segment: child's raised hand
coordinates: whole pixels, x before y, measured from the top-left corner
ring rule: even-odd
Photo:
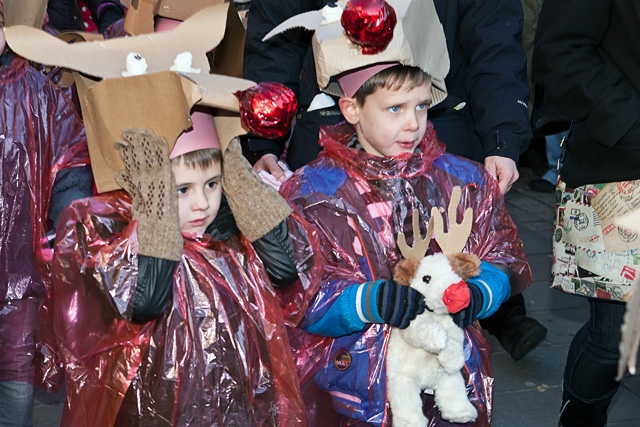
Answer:
[[[156,135],[149,129],[126,128],[122,135],[123,140],[116,141],[114,145],[122,158],[125,168],[116,173],[115,180],[131,195],[133,208],[133,218],[138,221],[138,254],[176,261],[181,260],[183,241],[179,226],[176,183],[171,168],[167,143],[165,139]]]

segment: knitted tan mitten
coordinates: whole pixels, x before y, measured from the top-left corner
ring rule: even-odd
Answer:
[[[122,135],[123,140],[114,142],[126,168],[116,173],[116,181],[131,195],[133,207],[133,218],[138,221],[139,254],[164,259],[178,261],[182,257],[183,241],[179,226],[177,195],[175,180],[171,169],[168,146],[165,139],[155,135],[150,129],[140,129],[126,128]]]
[[[224,154],[223,163],[223,187],[238,227],[251,242],[258,240],[270,231],[286,218],[292,211],[288,204],[277,191],[262,180],[243,156],[239,139],[235,138],[229,145]]]

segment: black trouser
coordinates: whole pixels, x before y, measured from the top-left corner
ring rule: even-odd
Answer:
[[[499,337],[504,328],[509,326],[512,322],[516,322],[522,319],[526,314],[526,309],[523,295],[521,293],[512,296],[500,306],[494,314],[488,318],[480,320],[480,325],[492,335]]]
[[[563,410],[561,416],[562,425],[568,427],[588,427],[605,426],[607,418],[607,409],[613,397],[621,385],[616,379],[619,356],[619,345],[621,338],[621,328],[626,307],[624,303],[615,301],[593,299],[589,299],[590,309],[590,318],[576,334],[573,339],[568,352],[563,381]]]

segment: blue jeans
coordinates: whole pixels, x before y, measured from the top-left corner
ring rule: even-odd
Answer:
[[[0,427],[30,427],[32,423],[33,391],[34,368],[33,361],[35,346],[34,332],[40,300],[32,297],[6,302],[0,302]]]
[[[13,381],[0,382],[0,426],[5,427],[32,427],[33,392],[33,386],[27,382]]]
[[[621,383],[615,381],[619,356],[619,345],[621,338],[621,327],[626,307],[625,303],[614,301],[594,299],[589,299],[590,309],[590,317],[586,324],[576,333],[570,346],[565,367],[563,388],[565,393],[561,420],[563,427],[576,426],[586,427],[606,425],[607,409]]]
[[[550,182],[556,186],[559,166],[558,162],[561,156],[561,148],[560,144],[563,138],[567,135],[568,131],[566,131],[559,133],[545,136],[546,155],[549,168],[542,176],[542,178]]]

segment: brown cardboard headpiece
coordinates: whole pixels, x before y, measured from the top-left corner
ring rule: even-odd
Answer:
[[[344,95],[339,85],[329,79],[349,71],[379,63],[397,62],[401,64],[418,67],[431,76],[432,84],[432,106],[446,99],[447,93],[444,79],[449,70],[449,60],[444,32],[431,0],[386,0],[395,11],[397,20],[391,41],[385,49],[375,54],[363,54],[361,47],[348,40],[340,21],[340,12],[329,6],[317,11],[309,12],[295,16],[280,24],[262,39],[267,40],[295,26],[315,31],[312,41],[315,59],[318,84],[323,91],[338,96]],[[341,1],[336,4],[343,10],[348,2]]]
[[[43,24],[45,14],[47,5],[47,0],[2,0],[4,7],[4,14],[5,26],[8,27],[16,25],[24,25],[35,28],[41,28]]]
[[[215,48],[224,35],[228,4],[220,4],[202,10],[181,23],[174,31],[68,45],[43,31],[21,26],[6,29],[7,42],[15,52],[24,57],[48,65],[55,65],[73,70],[83,115],[95,181],[99,193],[120,188],[114,178],[115,172],[123,168],[119,154],[113,145],[126,127],[148,128],[166,139],[171,151],[179,134],[191,127],[190,111],[195,102],[232,113],[215,120],[219,138],[224,149],[233,137],[246,133],[240,122],[238,101],[232,93],[253,87],[255,83],[247,80],[219,75],[207,74],[209,67],[206,53]],[[201,74],[169,71],[174,67],[174,59],[186,51],[192,54],[193,61],[189,68],[201,68]],[[123,77],[123,73],[134,74],[126,65],[132,54],[136,54],[147,63],[146,74]]]

